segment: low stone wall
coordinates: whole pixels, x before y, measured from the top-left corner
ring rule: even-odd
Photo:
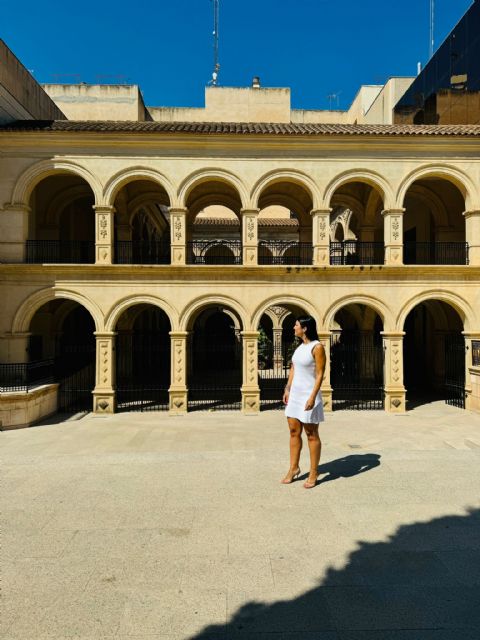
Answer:
[[[53,414],[57,411],[58,403],[58,384],[50,384],[40,386],[27,392],[0,392],[0,431],[27,427],[31,426],[40,420]]]
[[[469,404],[468,409],[480,413],[480,367],[476,366],[469,368],[471,387],[472,390],[469,399]]]

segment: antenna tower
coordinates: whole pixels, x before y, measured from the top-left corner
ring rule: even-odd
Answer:
[[[430,0],[430,44],[429,59],[433,58],[434,50],[435,28],[435,0]]]
[[[214,66],[212,74],[212,78],[210,82],[213,86],[216,86],[218,82],[218,75],[220,67],[219,60],[219,6],[220,0],[212,0],[213,4],[214,16],[214,25],[213,32],[214,42],[213,46],[214,50]]]

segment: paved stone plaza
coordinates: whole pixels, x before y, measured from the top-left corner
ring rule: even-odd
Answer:
[[[321,428],[324,447],[322,458],[323,481],[313,490],[304,490],[300,481],[286,487],[278,482],[288,467],[288,431],[281,411],[249,417],[234,412],[192,413],[180,418],[158,413],[132,413],[49,424],[0,434],[2,457],[1,504],[2,639],[153,640],[207,639],[344,640],[479,640],[480,629],[480,416],[435,403],[401,416],[380,413],[334,413]],[[309,469],[306,443],[301,457],[304,478]]]

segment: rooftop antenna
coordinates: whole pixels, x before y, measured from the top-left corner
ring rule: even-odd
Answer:
[[[210,82],[213,86],[217,86],[218,80],[218,75],[220,67],[219,60],[219,4],[220,0],[212,0],[213,4],[214,16],[214,25],[213,32],[214,42],[213,46],[214,50],[214,66],[212,74],[212,78]]]
[[[335,101],[337,108],[339,107],[339,98],[341,91],[337,91],[339,92],[333,93],[328,95],[327,98],[329,101],[329,110],[332,110],[332,105]]]
[[[430,0],[430,43],[429,60],[433,57],[434,52],[435,20],[435,0]]]

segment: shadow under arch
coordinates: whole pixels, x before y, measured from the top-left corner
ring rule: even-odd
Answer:
[[[166,192],[169,202],[169,206],[174,206],[175,202],[175,193],[173,185],[167,176],[153,168],[139,165],[121,170],[109,178],[103,190],[103,198],[106,205],[114,206],[115,198],[124,186],[132,182],[139,181],[146,181],[159,186]]]
[[[384,540],[373,542],[359,540],[342,568],[330,566],[318,578],[316,586],[295,597],[270,603],[251,599],[236,609],[225,625],[209,625],[198,633],[188,636],[188,640],[211,640],[218,637],[229,639],[279,637],[296,639],[323,638],[330,640],[398,639],[408,640],[476,640],[480,634],[479,577],[478,569],[480,509],[471,507],[461,515],[448,515],[425,521],[401,525]]]
[[[382,199],[384,208],[387,209],[393,208],[394,199],[393,190],[388,180],[378,173],[367,169],[356,169],[346,171],[334,177],[325,188],[323,196],[323,201],[326,207],[330,207],[333,196],[338,189],[350,183],[362,183],[367,184],[380,193]]]
[[[136,295],[132,296],[128,296],[116,302],[107,313],[105,317],[105,331],[114,331],[118,320],[126,310],[137,305],[150,305],[158,308],[165,313],[169,320],[172,332],[175,331],[179,323],[178,319],[179,317],[178,311],[169,303],[163,299],[152,295]]]

